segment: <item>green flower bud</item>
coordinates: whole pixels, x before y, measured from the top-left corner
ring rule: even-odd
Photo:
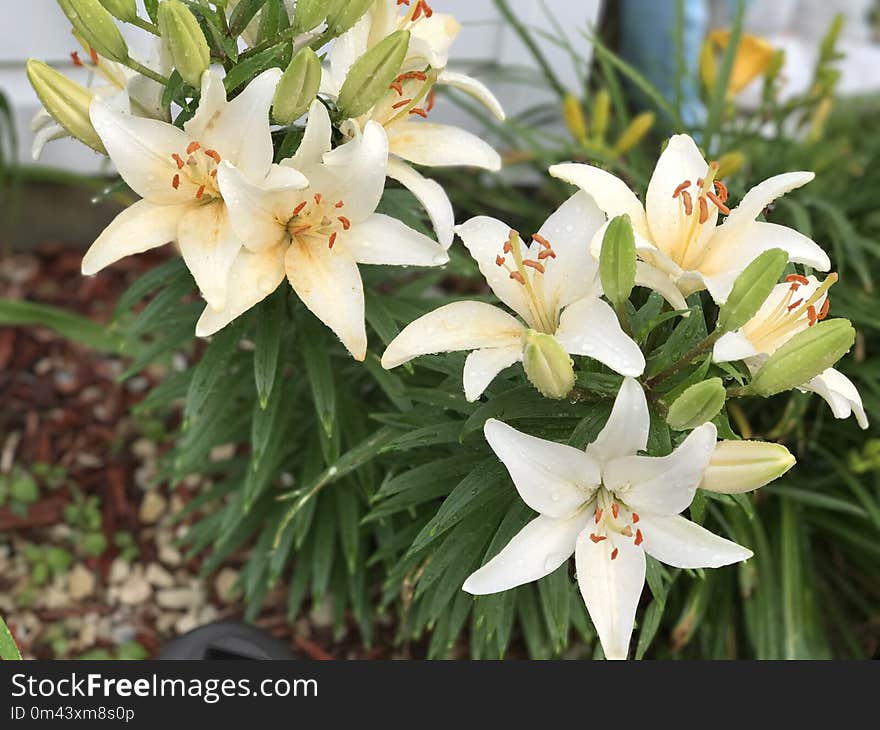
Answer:
[[[101,55],[116,61],[124,61],[128,59],[128,47],[112,16],[98,0],[58,0],[59,5],[71,23],[74,29],[92,49]]]
[[[720,306],[717,327],[720,333],[738,329],[748,322],[759,310],[779,280],[788,262],[788,254],[780,249],[771,249],[759,255],[738,276],[725,303]]]
[[[636,116],[629,125],[623,132],[613,146],[613,153],[619,156],[625,154],[641,142],[653,126],[656,118],[654,112],[643,112]]]
[[[726,396],[725,388],[720,378],[715,377],[688,387],[670,406],[666,421],[673,428],[680,431],[693,429],[709,421],[719,413],[725,402]]]
[[[397,75],[406,56],[409,44],[410,36],[409,31],[396,31],[385,38],[359,58],[353,63],[343,84],[338,99],[338,106],[344,117],[349,118],[357,117],[371,109],[384,94],[388,93],[390,85]]]
[[[319,58],[314,51],[306,46],[296,54],[283,74],[276,89],[273,101],[273,116],[276,121],[282,124],[290,124],[301,116],[308,108],[317,95],[321,78],[321,66]]]
[[[297,0],[293,21],[293,28],[298,31],[309,31],[318,26],[327,17],[328,9],[333,12],[333,6],[341,4],[336,0]]]
[[[528,379],[541,394],[548,398],[562,399],[569,393],[574,385],[575,378],[572,359],[552,335],[529,330],[524,336],[523,366]]]
[[[598,140],[603,140],[607,130],[610,117],[611,98],[609,92],[604,88],[600,88],[596,94],[592,110],[592,128],[594,137]]]
[[[373,4],[374,0],[349,0],[346,2],[340,3],[336,3],[336,6],[327,11],[326,20],[328,27],[328,31],[335,37],[341,35],[353,27],[364,14]]]
[[[624,214],[616,217],[609,223],[604,236],[599,265],[601,282],[605,296],[617,308],[622,306],[628,299],[635,283],[636,261],[634,234],[629,216]]]
[[[100,0],[101,4],[105,7],[110,14],[123,21],[128,22],[134,21],[138,19],[136,0]]]
[[[106,154],[105,147],[90,121],[89,108],[94,95],[83,87],[71,80],[41,61],[30,59],[26,66],[27,76],[38,97],[47,111],[69,134],[100,153]]]
[[[186,82],[192,86],[199,88],[202,75],[210,66],[210,53],[207,42],[197,20],[190,10],[180,0],[163,0],[159,6],[158,15],[158,23],[161,35],[171,56],[174,66]]]
[[[747,392],[764,396],[768,396],[803,385],[817,375],[833,365],[852,347],[855,337],[855,330],[846,318],[821,321],[796,335],[773,354],[756,374],[747,388]]]
[[[734,494],[752,491],[772,481],[786,473],[797,461],[784,445],[757,441],[719,441],[704,473],[700,488],[721,493]]]

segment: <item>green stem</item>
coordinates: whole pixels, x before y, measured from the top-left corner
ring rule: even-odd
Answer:
[[[168,78],[154,71],[148,67],[143,65],[129,57],[122,63],[146,77],[151,79],[164,86],[167,86],[169,82]]]
[[[697,357],[713,347],[713,346],[723,333],[719,330],[716,330],[691,349],[681,358],[675,363],[652,378],[647,381],[646,386],[652,387],[666,380],[677,373]]]
[[[158,36],[160,35],[158,27],[154,24],[144,19],[138,17],[134,19],[129,21],[133,25],[142,29],[154,35]]]

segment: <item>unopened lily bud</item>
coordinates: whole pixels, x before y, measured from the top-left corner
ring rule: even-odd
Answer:
[[[718,442],[709,463],[704,473],[700,488],[719,493],[734,494],[752,491],[765,485],[783,475],[796,463],[796,459],[784,445],[757,441],[744,441],[728,440]]]
[[[759,255],[739,274],[724,304],[720,307],[717,325],[719,332],[726,332],[738,329],[748,322],[759,310],[779,280],[788,262],[788,253],[780,249],[771,249]]]
[[[41,61],[32,59],[27,62],[26,70],[29,81],[46,110],[69,134],[100,153],[106,154],[105,147],[90,121],[89,108],[94,95],[83,87],[71,80]]]
[[[337,3],[327,11],[326,19],[328,30],[334,37],[338,37],[353,27],[357,22],[373,4],[375,0],[348,0],[345,2]]]
[[[617,155],[623,155],[640,143],[650,130],[654,124],[656,115],[652,112],[643,112],[635,117],[617,140],[613,147],[613,152]]]
[[[110,14],[119,19],[126,22],[131,22],[137,19],[137,7],[136,0],[100,0],[101,4],[105,7]]]
[[[594,138],[598,140],[603,140],[607,131],[610,115],[610,110],[611,98],[609,92],[604,88],[600,88],[596,94],[593,105],[592,112],[592,127]]]
[[[324,21],[331,6],[337,5],[340,3],[326,0],[297,0],[295,10],[293,21],[293,28],[298,31],[308,31],[314,29]]]
[[[667,423],[673,428],[680,431],[693,429],[706,423],[716,416],[723,406],[726,398],[725,388],[720,378],[715,377],[691,386],[684,391],[673,403],[669,410],[667,417]]]
[[[601,284],[605,295],[616,308],[621,307],[628,299],[635,283],[636,261],[634,234],[629,216],[624,214],[616,217],[609,222],[603,240],[599,264]]]
[[[570,392],[574,384],[575,378],[572,359],[552,335],[529,330],[524,336],[523,366],[529,380],[538,391],[547,398],[562,399]]]
[[[158,23],[161,35],[171,56],[174,66],[185,81],[192,86],[199,88],[202,75],[210,66],[210,51],[206,40],[197,20],[190,10],[180,0],[162,0],[158,10]]]
[[[375,105],[384,94],[388,93],[390,85],[397,75],[406,56],[409,44],[410,36],[409,31],[396,31],[385,38],[359,58],[353,63],[343,83],[338,99],[338,106],[345,118],[353,118],[365,113]]]
[[[59,5],[71,23],[74,29],[92,49],[101,55],[116,61],[122,62],[128,59],[128,47],[112,16],[98,0],[58,0]]]
[[[833,319],[819,322],[796,335],[773,354],[753,378],[747,390],[758,395],[768,396],[803,385],[814,377],[835,364],[853,345],[855,338],[855,330],[847,319]]]
[[[742,168],[745,163],[747,158],[742,152],[736,151],[731,151],[721,156],[718,160],[718,167],[715,175],[715,179],[720,180],[724,178],[729,177],[735,174]]]
[[[304,114],[318,93],[321,77],[321,63],[315,52],[307,47],[303,47],[293,58],[282,76],[276,89],[272,107],[274,120],[282,124],[290,124]]]
[[[564,98],[563,103],[563,115],[567,126],[573,137],[579,144],[584,145],[587,143],[587,124],[580,100],[573,93],[567,93]]]

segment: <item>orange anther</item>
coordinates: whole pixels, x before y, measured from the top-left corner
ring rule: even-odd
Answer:
[[[427,118],[428,114],[424,108],[416,107],[408,111],[409,114],[414,114],[419,116],[423,118]]]
[[[791,312],[791,311],[795,309],[803,303],[803,299],[801,298],[796,301],[787,307],[787,311]]]
[[[636,532],[634,543],[636,546],[640,545],[643,541],[643,537],[642,533],[640,529],[639,528]]]
[[[401,96],[403,95],[403,90],[402,85],[396,81],[391,83],[389,87],[395,91]]]
[[[200,149],[201,147],[200,142],[194,141],[187,146],[186,151],[187,154],[191,154]]]
[[[795,282],[805,285],[809,284],[809,279],[803,275],[797,274],[790,274],[785,278],[785,282]]]
[[[99,57],[97,53],[94,49],[90,47],[89,50],[90,57],[94,65],[99,65],[100,59],[99,61]]]
[[[78,67],[82,67],[84,65],[79,56],[78,52],[74,51],[70,53],[70,57],[74,65]]]
[[[178,169],[182,169],[185,165],[184,161],[179,154],[173,153],[171,156],[177,165]]]
[[[217,169],[215,169],[210,172],[210,176],[212,177],[216,177],[217,175]]]
[[[218,164],[221,162],[221,157],[218,152],[212,149],[208,149],[203,153],[207,156],[212,159]]]
[[[500,255],[496,255],[496,257],[495,262],[498,267],[503,266],[505,262],[505,258]]]
[[[619,553],[619,550],[615,547],[612,551],[610,558],[612,560],[616,559]]]
[[[303,209],[307,204],[307,201],[302,201],[293,209],[292,216],[297,216]]]
[[[205,190],[205,185],[200,185],[196,193],[196,199],[200,199],[203,195]]]
[[[639,515],[637,513],[633,512],[631,513],[632,517],[632,520],[633,524],[638,523],[640,519]]]
[[[546,249],[538,252],[538,260],[542,260],[549,257],[555,259],[557,254],[551,249]]]
[[[344,202],[341,200],[340,200],[335,203],[334,207],[338,209],[344,207]]]
[[[598,524],[602,517],[603,511],[604,510],[600,508],[596,510],[595,517],[595,523]]]
[[[509,273],[509,278],[515,280],[521,284],[525,285],[526,282],[524,277],[519,271],[514,271]]]
[[[337,236],[337,234],[338,233],[334,232],[330,235],[329,240],[329,248],[332,249],[335,243]]]
[[[320,205],[322,199],[322,195],[320,193],[316,193],[313,197],[316,204]]]
[[[594,534],[590,534],[590,538],[594,543],[598,543],[602,541],[607,539],[607,537]]]
[[[311,228],[311,225],[303,225],[293,229],[292,234],[294,235],[298,235],[307,231]]]
[[[547,239],[542,236],[538,234],[533,234],[531,238],[542,246],[547,249],[551,249],[551,244]]]
[[[407,105],[408,104],[412,102],[412,98],[406,98],[408,99],[403,99],[399,101],[392,105],[392,109],[397,109]]]
[[[730,215],[730,210],[724,203],[722,199],[713,192],[710,191],[705,194],[716,206],[722,214],[726,215]]]
[[[172,179],[172,186],[174,189],[178,189],[180,184],[180,176],[177,174],[175,174]]]
[[[427,112],[430,112],[433,108],[435,104],[436,94],[434,90],[431,90],[428,96],[427,101]]]
[[[545,273],[545,268],[542,264],[537,261],[527,259],[522,261],[523,265],[534,269],[541,273]]]
[[[691,180],[685,180],[675,188],[671,197],[676,198],[689,188],[691,184]]]
[[[688,191],[683,191],[681,194],[682,201],[684,206],[685,212],[687,216],[691,215],[693,211],[693,205],[691,196]]]
[[[707,221],[709,216],[708,209],[708,205],[704,196],[700,196],[698,200],[699,206],[699,223],[703,224]]]
[[[722,202],[726,202],[729,196],[729,192],[727,186],[723,182],[719,181],[714,181],[713,185],[718,196]]]
[[[824,320],[827,316],[830,306],[830,300],[826,295],[826,298],[822,305],[818,314],[818,320]]]
[[[808,321],[808,326],[813,326],[818,320],[818,315],[816,311],[815,306],[811,305],[807,309]]]
[[[338,216],[338,220],[342,225],[344,230],[348,231],[351,226],[351,222],[347,217],[343,216]]]
[[[617,503],[612,503],[611,508],[614,519],[617,519],[619,515],[619,507]]]

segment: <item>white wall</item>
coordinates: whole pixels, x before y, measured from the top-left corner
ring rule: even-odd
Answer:
[[[78,46],[69,33],[69,24],[54,0],[0,0],[0,15],[3,19],[3,42],[0,46],[0,87],[12,102],[16,111],[21,161],[30,163],[31,136],[28,121],[39,106],[25,76],[24,63],[29,56],[45,60],[72,77],[85,82],[83,71],[72,66],[69,53]],[[494,60],[504,64],[530,64],[529,54],[509,28],[504,27],[491,0],[436,0],[431,4],[437,12],[449,12],[457,16],[464,26],[453,52],[454,65],[462,67]],[[546,3],[562,26],[566,27],[584,55],[589,53],[588,45],[579,32],[595,21],[602,0],[554,0]],[[103,158],[69,139],[48,144],[39,162],[40,165],[90,172],[98,171],[104,163]],[[497,83],[489,79],[507,109],[515,111],[539,102],[544,91]],[[526,24],[547,30],[551,28],[539,0],[510,0],[511,5]],[[574,87],[577,83],[575,73],[564,51],[549,42],[543,42],[542,49],[564,82]],[[473,127],[475,123],[457,110],[437,109],[438,117]],[[136,29],[125,28],[133,50],[144,49],[145,34]]]

